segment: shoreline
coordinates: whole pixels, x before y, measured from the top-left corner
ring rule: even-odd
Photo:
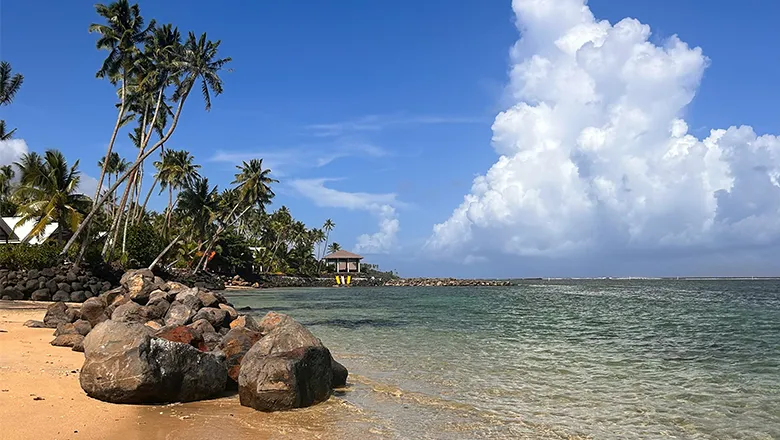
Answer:
[[[0,416],[4,440],[19,440],[33,438],[57,439],[186,440],[217,437],[243,439],[266,438],[306,438],[339,439],[359,428],[360,418],[351,413],[351,408],[343,400],[333,396],[326,402],[306,409],[272,413],[263,413],[239,405],[237,394],[231,393],[215,399],[182,404],[154,405],[134,405],[106,403],[86,396],[79,383],[79,372],[84,361],[84,355],[64,347],[50,346],[53,330],[48,328],[29,328],[22,325],[27,320],[42,320],[49,302],[0,300],[0,367]],[[343,426],[344,419],[352,426]]]

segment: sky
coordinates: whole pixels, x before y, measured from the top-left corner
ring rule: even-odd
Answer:
[[[402,276],[509,277],[542,276],[780,275],[775,257],[780,246],[780,143],[777,137],[780,65],[775,49],[780,41],[780,30],[775,26],[780,4],[757,0],[714,3],[702,0],[589,0],[443,0],[379,2],[229,2],[218,8],[209,1],[140,1],[142,15],[221,40],[220,53],[233,59],[223,77],[226,89],[207,113],[197,96],[188,101],[168,148],[190,150],[211,182],[228,187],[239,161],[261,157],[279,182],[271,209],[284,205],[311,227],[330,218],[336,223],[331,239]],[[1,0],[0,5],[0,57],[26,78],[14,103],[0,110],[0,117],[17,130],[15,141],[0,143],[0,163],[10,163],[26,151],[62,150],[70,160],[80,159],[86,193],[91,194],[116,116],[112,85],[94,77],[106,53],[96,50],[87,26],[97,19],[92,2]],[[115,147],[126,158],[136,153],[124,133]],[[149,203],[156,210],[166,206],[163,195]]]

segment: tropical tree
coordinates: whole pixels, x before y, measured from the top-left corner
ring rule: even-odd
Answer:
[[[213,42],[209,41],[204,33],[199,39],[191,32],[187,41],[178,52],[174,64],[176,68],[173,81],[174,89],[172,101],[176,103],[176,108],[170,125],[164,135],[150,148],[146,150],[136,161],[106,192],[94,205],[82,224],[75,232],[63,249],[63,253],[66,253],[76,240],[81,232],[87,227],[99,208],[125,179],[139,167],[141,163],[167,141],[175,130],[185,102],[195,83],[201,80],[201,88],[206,104],[206,110],[210,108],[211,102],[210,91],[217,95],[222,92],[222,81],[217,74],[231,58],[218,58],[219,41]]]
[[[329,253],[333,253],[339,250],[341,250],[341,246],[336,242],[334,242],[328,247],[328,251]]]
[[[112,175],[115,179],[120,174],[125,172],[128,168],[130,164],[116,152],[112,152],[109,156],[108,162],[105,155],[98,162],[98,168],[105,169],[105,173],[107,178],[108,186],[111,186],[111,181]],[[115,215],[115,209],[116,201],[114,196],[111,200],[110,214]]]
[[[14,191],[14,197],[19,205],[22,216],[18,224],[22,224],[32,221],[36,222],[27,238],[39,235],[52,223],[58,223],[58,241],[62,244],[65,230],[74,231],[83,217],[84,212],[90,208],[90,199],[86,196],[77,192],[80,181],[80,173],[77,168],[79,160],[69,167],[62,153],[56,150],[48,150],[43,157],[33,153],[25,154],[16,165],[21,175],[20,186]]]
[[[9,105],[13,100],[16,94],[20,88],[25,78],[20,73],[12,74],[12,69],[10,63],[4,61],[0,63],[0,106]],[[16,129],[6,131],[5,121],[0,120],[0,141],[9,140],[16,130]]]
[[[150,197],[159,181],[160,187],[160,193],[166,189],[168,190],[168,209],[166,215],[166,227],[170,229],[171,216],[173,209],[173,190],[180,190],[193,184],[200,177],[198,170],[201,166],[194,163],[194,158],[188,151],[182,150],[166,150],[162,155],[162,159],[154,163],[156,170],[155,179],[148,193],[142,206],[141,211],[143,213]]]
[[[6,165],[4,166],[0,166],[0,216],[16,216],[17,206],[11,199],[11,195],[13,187],[13,180],[15,176],[15,171],[11,165]]]
[[[325,243],[322,251],[322,255],[317,256],[320,261],[320,271],[322,264],[322,260],[325,254],[325,252],[328,248],[329,235],[331,231],[335,228],[335,224],[329,217],[324,223],[322,228],[325,232]]]
[[[219,238],[221,233],[228,227],[232,227],[250,209],[258,204],[261,208],[271,200],[275,195],[269,185],[279,181],[270,177],[271,170],[263,168],[262,159],[253,159],[238,166],[239,173],[235,174],[235,179],[232,183],[236,186],[234,191],[227,194],[237,199],[229,213],[223,217],[201,260],[193,271],[197,271],[202,264],[205,269],[208,253]],[[237,209],[244,204],[244,210],[236,216]]]

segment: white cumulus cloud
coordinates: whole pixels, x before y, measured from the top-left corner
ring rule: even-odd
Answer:
[[[398,200],[396,193],[372,193],[339,191],[325,186],[326,182],[333,179],[297,179],[289,182],[290,186],[297,192],[311,200],[316,206],[327,207],[338,207],[353,210],[360,210],[369,212],[379,219],[379,230],[372,234],[363,234],[357,237],[356,244],[354,251],[369,254],[387,253],[397,246],[396,236],[400,228],[400,222],[395,208],[405,205]]]
[[[733,245],[764,245],[776,242],[780,236],[780,139],[769,135],[759,136],[748,126],[714,130],[704,140],[691,135],[682,117],[686,106],[692,101],[708,62],[700,48],[692,48],[674,36],[659,45],[649,42],[651,28],[629,17],[615,24],[596,20],[584,0],[513,0],[513,7],[521,37],[511,50],[509,93],[515,104],[495,117],[492,146],[501,157],[486,173],[475,178],[471,191],[447,220],[435,226],[426,247],[443,255],[469,255],[473,258],[496,252],[524,256],[568,256],[599,250],[715,249]]]
[[[21,139],[12,139],[4,141],[0,141],[0,166],[11,164],[19,160],[20,157],[28,152],[28,147],[25,141]]]

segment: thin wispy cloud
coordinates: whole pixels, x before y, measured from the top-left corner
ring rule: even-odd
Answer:
[[[318,179],[297,179],[289,182],[289,186],[298,194],[312,201],[318,207],[332,207],[366,211],[370,213],[378,219],[378,231],[372,234],[362,234],[357,237],[354,251],[369,254],[387,253],[397,247],[396,235],[400,228],[400,223],[396,209],[406,205],[399,201],[395,193],[373,193],[341,191],[325,186],[327,182],[337,181],[342,179],[332,179],[320,178]]]
[[[252,159],[262,158],[266,166],[278,175],[283,175],[299,169],[316,168],[325,166],[339,159],[351,157],[377,158],[387,156],[391,153],[374,144],[364,142],[346,141],[341,141],[328,144],[284,149],[230,150],[219,150],[207,161],[235,164]]]
[[[471,124],[485,122],[484,118],[457,116],[425,115],[368,115],[359,118],[329,123],[323,123],[313,124],[306,126],[307,131],[315,136],[324,137],[334,137],[359,132],[381,131],[387,129],[405,126],[426,125]]]

